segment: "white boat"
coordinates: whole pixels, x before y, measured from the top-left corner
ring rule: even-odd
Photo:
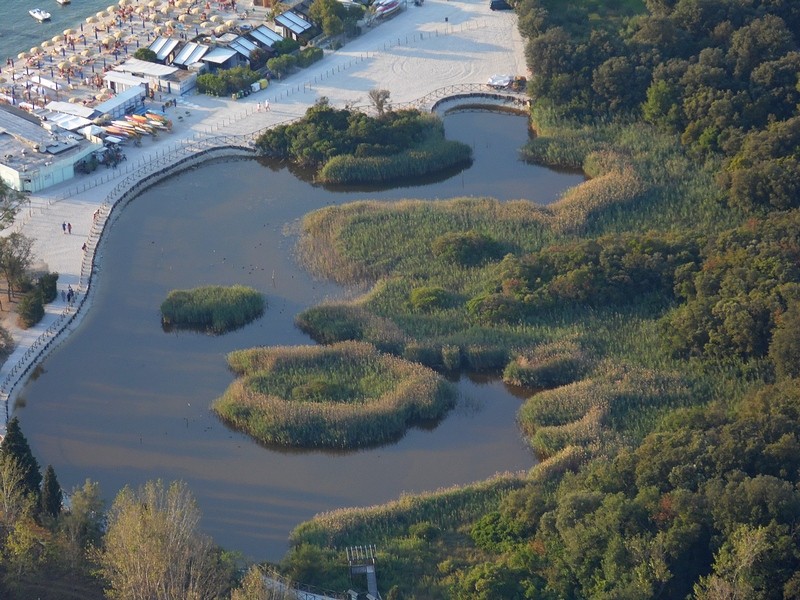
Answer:
[[[71,0],[56,0],[57,3],[61,5],[67,5],[71,3]]]
[[[35,19],[41,22],[51,19],[51,14],[48,12],[38,8],[33,9],[29,10],[29,14]]]

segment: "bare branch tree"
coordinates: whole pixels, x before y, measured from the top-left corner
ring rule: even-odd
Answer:
[[[378,115],[383,115],[388,110],[392,110],[388,104],[390,96],[390,92],[388,90],[375,88],[369,91],[368,96]]]

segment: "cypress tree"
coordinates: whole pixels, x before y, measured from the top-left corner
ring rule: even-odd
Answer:
[[[42,491],[40,502],[40,507],[42,514],[50,515],[55,519],[60,513],[62,504],[63,496],[62,490],[56,476],[53,466],[49,464],[44,475]]]
[[[23,485],[25,494],[38,499],[39,497],[42,478],[39,465],[32,453],[28,443],[20,428],[18,418],[14,417],[8,422],[6,435],[0,445],[0,451],[14,458],[24,473]]]

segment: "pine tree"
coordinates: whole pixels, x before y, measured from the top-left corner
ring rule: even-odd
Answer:
[[[57,518],[61,511],[63,496],[62,490],[56,476],[53,466],[48,464],[44,477],[40,503],[41,513]]]
[[[18,418],[14,417],[8,422],[6,435],[0,445],[0,451],[16,460],[23,472],[23,486],[26,494],[38,500],[42,478],[39,465],[32,453],[28,443],[20,428]]]

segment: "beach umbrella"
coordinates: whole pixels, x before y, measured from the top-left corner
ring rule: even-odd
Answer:
[[[46,40],[41,43],[41,48],[48,48],[52,46],[53,44],[50,40]]]
[[[82,50],[80,54],[85,57],[88,57],[92,55],[93,54],[93,50],[89,48],[84,48],[86,49]]]
[[[17,58],[22,60],[28,58],[28,56],[29,56],[27,52],[20,52],[17,56],[19,57]]]
[[[31,56],[32,55],[36,55],[41,53],[42,51],[40,47],[36,46],[35,46],[30,49]]]
[[[227,30],[227,28],[223,25],[221,25],[214,28],[214,34],[217,36],[223,35]]]
[[[58,67],[62,72],[70,67],[70,63],[67,61],[63,61],[58,63]]]
[[[110,14],[114,13],[117,9],[117,6],[115,5],[111,5],[107,7],[106,11]]]
[[[235,26],[236,22],[233,20],[227,20],[229,21],[225,21],[225,25],[229,27],[231,27]]]
[[[197,7],[194,7],[190,9],[190,14],[195,15],[197,15],[201,13],[201,8]]]
[[[107,16],[107,14],[105,10],[101,10],[96,13],[96,17],[99,19],[102,19]]]
[[[70,28],[63,30],[63,35],[68,36],[73,35],[77,33],[75,29],[71,28]]]
[[[186,14],[182,14],[177,17],[179,22],[184,23],[190,20],[190,16]]]
[[[178,24],[175,21],[171,20],[167,21],[164,24],[166,27],[173,28]]]
[[[73,55],[69,57],[68,61],[73,64],[75,64],[79,63],[81,59],[79,55]]]
[[[211,22],[205,21],[200,24],[200,28],[209,28],[212,24]]]
[[[116,31],[113,35],[113,36],[117,41],[122,39],[125,35],[126,34],[122,31]]]
[[[159,4],[158,0],[150,0],[152,1],[148,2],[147,6],[151,8],[156,8]]]
[[[163,31],[163,28],[159,26],[158,26],[153,29],[153,33],[156,35],[161,35]]]
[[[215,14],[211,16],[209,20],[215,23],[222,22],[222,20],[223,20],[221,16],[217,14]]]
[[[129,4],[128,0],[119,0],[118,5],[121,7],[127,6]]]
[[[90,16],[86,18],[85,21],[88,24],[92,24],[96,22],[97,20],[98,19],[94,16]]]
[[[170,5],[165,5],[160,8],[160,12],[165,15],[171,14],[170,13],[172,9]]]

